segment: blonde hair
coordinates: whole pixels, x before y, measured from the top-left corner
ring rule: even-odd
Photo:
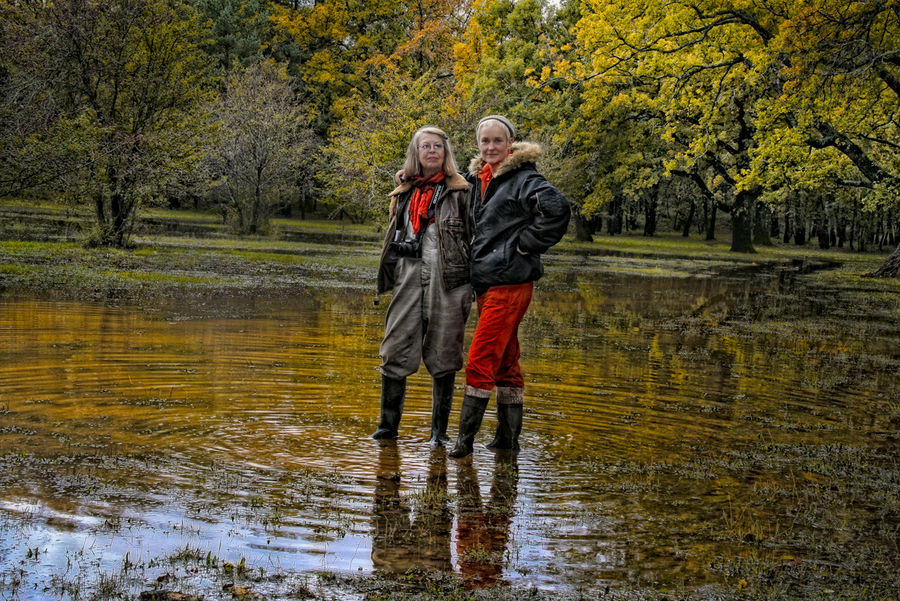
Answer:
[[[444,173],[448,176],[460,172],[457,164],[450,140],[444,131],[434,126],[424,126],[416,131],[413,135],[409,143],[407,150],[405,163],[403,169],[404,173],[407,178],[415,177],[422,174],[423,170],[418,157],[418,149],[419,143],[423,135],[428,134],[436,135],[440,137],[444,145],[444,158],[442,166]]]

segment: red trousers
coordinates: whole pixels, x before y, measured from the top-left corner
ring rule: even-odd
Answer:
[[[466,394],[484,398],[489,397],[494,387],[499,387],[498,402],[521,403],[524,380],[519,364],[520,348],[517,335],[519,326],[531,301],[534,285],[530,282],[523,284],[491,287],[476,299],[479,313],[478,321],[469,350],[466,372]]]

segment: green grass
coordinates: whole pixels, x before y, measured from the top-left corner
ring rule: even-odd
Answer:
[[[669,256],[751,263],[799,260],[830,261],[859,266],[879,266],[894,248],[887,249],[882,252],[868,252],[860,253],[846,249],[835,249],[823,250],[809,246],[800,247],[777,242],[771,246],[755,245],[756,253],[735,253],[730,250],[730,241],[707,241],[697,236],[683,237],[679,233],[669,232],[650,237],[646,237],[636,233],[613,236],[605,235],[595,235],[592,242],[579,242],[571,238],[565,239],[557,248],[564,251],[575,253],[594,253],[601,251],[659,256]]]
[[[76,297],[90,297],[105,289],[115,289],[118,294],[182,291],[206,292],[220,288],[231,290],[275,290],[304,285],[349,286],[372,289],[382,236],[381,226],[324,220],[272,219],[273,236],[240,237],[229,233],[216,212],[149,208],[141,213],[147,217],[177,221],[186,225],[220,222],[205,236],[141,233],[132,238],[134,247],[126,250],[102,248],[89,249],[76,242],[28,242],[28,218],[19,218],[9,235],[27,239],[0,241],[0,285],[21,290],[54,290]],[[635,233],[613,236],[595,234],[593,243],[575,241],[571,234],[548,253],[548,286],[562,278],[590,278],[590,273],[624,273],[650,277],[712,277],[731,268],[778,266],[794,269],[807,264],[829,267],[803,275],[828,287],[863,289],[874,295],[892,295],[900,290],[900,278],[886,280],[863,277],[881,264],[890,252],[855,253],[845,249],[822,250],[788,245],[758,246],[756,254],[731,253],[728,241],[709,241],[672,232],[649,237]],[[63,206],[15,199],[1,199],[0,206],[65,213]],[[296,241],[282,239],[288,232]]]

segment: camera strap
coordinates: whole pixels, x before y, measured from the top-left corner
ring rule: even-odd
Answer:
[[[443,193],[444,187],[442,184],[436,184],[434,189],[427,213],[427,218],[429,222],[434,218],[435,214],[435,209],[437,202],[439,198]]]

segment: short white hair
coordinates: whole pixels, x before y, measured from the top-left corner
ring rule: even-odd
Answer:
[[[515,139],[515,129],[510,120],[503,116],[494,114],[486,116],[480,119],[476,127],[476,140],[480,134],[480,130],[484,125],[496,123],[503,127],[508,133],[508,139]]]

